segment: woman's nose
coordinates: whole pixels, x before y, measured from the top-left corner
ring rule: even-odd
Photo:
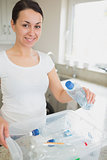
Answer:
[[[35,31],[33,27],[32,26],[29,30],[29,35],[35,35]]]

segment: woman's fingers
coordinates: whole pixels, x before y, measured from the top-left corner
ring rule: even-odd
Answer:
[[[88,89],[84,87],[83,88],[86,94],[87,102],[91,104],[94,104],[95,102],[95,94]]]
[[[10,136],[9,135],[8,123],[4,129],[4,134],[6,138]]]
[[[91,102],[92,102],[93,105],[95,102],[95,97],[96,97],[94,93],[93,93]]]
[[[4,146],[5,148],[9,148],[8,147],[5,140],[6,137],[9,137],[8,124],[5,120],[1,120],[0,125],[0,144]]]
[[[0,144],[7,148],[7,147],[4,137],[4,132],[3,134],[4,130],[3,132],[3,126],[0,126]]]

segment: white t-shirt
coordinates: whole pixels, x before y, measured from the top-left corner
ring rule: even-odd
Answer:
[[[1,51],[0,54],[0,73],[1,85],[1,89],[3,96],[3,105],[1,109],[1,113],[5,120],[6,119],[9,123],[14,122],[16,122],[28,119],[30,118],[39,117],[46,114],[46,103],[45,94],[47,90],[49,84],[48,73],[54,68],[54,64],[51,59],[48,55],[39,51],[38,52],[40,58],[40,62],[36,65],[31,67],[25,67],[19,66],[13,63],[8,57],[5,51]]]

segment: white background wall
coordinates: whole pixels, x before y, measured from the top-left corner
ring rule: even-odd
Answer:
[[[59,48],[60,32],[60,20],[61,8],[62,0],[37,0],[37,1],[40,5],[44,13],[44,17],[43,26],[42,34],[40,39],[35,46],[35,48],[36,48],[43,51],[48,52],[50,51],[54,53],[55,55],[56,60],[58,58]]]

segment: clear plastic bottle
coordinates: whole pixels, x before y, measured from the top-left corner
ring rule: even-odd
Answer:
[[[33,130],[30,134],[30,143],[31,141],[29,156],[31,160],[38,160],[43,158],[44,156],[44,151],[43,147],[44,139],[40,134],[39,129],[37,129]]]
[[[67,89],[66,92],[67,90],[68,95],[72,97],[81,107],[87,110],[89,110],[91,108],[92,104],[89,104],[87,101],[85,92],[82,87],[77,84],[70,82],[72,81],[67,81],[65,84],[65,85]]]

